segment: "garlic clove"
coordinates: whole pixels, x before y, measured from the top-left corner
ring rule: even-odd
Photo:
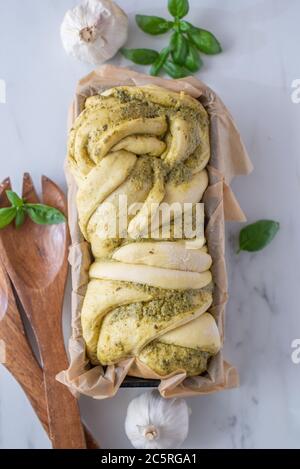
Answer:
[[[140,449],[175,449],[179,447],[187,437],[189,422],[189,409],[185,400],[176,398],[172,399],[166,399],[162,398],[157,390],[153,390],[145,393],[132,400],[128,407],[125,423],[125,429],[127,436],[135,448]]]
[[[149,425],[143,426],[137,425],[138,428],[143,437],[147,440],[152,441],[158,439],[160,434],[159,431],[159,429],[153,425]]]
[[[117,4],[110,0],[85,0],[84,2],[73,9],[66,12],[64,19],[61,26],[61,37],[64,48],[68,54],[81,60],[95,65],[100,64],[113,57],[126,41],[128,33],[128,17],[124,12]]]

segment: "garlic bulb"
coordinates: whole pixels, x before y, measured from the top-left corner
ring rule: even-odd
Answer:
[[[94,64],[100,64],[113,57],[126,41],[128,32],[128,18],[121,8],[112,1],[108,0],[85,0],[85,2],[66,13],[61,28],[61,36],[64,48],[68,54],[76,57],[81,60]]]
[[[141,449],[175,449],[179,447],[187,437],[189,422],[189,409],[185,400],[177,398],[170,399],[170,400],[162,398],[157,390],[153,390],[145,393],[132,400],[128,407],[125,423],[125,431],[134,448]]]

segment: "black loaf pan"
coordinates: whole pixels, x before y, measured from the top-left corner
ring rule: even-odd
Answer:
[[[122,388],[155,388],[159,386],[160,380],[155,380],[139,378],[135,377],[127,376],[126,377],[121,385]]]

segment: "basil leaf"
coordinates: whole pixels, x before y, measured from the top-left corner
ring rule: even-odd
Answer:
[[[158,57],[159,55],[157,51],[149,49],[128,49],[124,48],[122,49],[121,50],[122,54],[128,59],[137,64],[142,65],[148,65],[153,64]]]
[[[150,70],[150,74],[153,76],[157,76],[162,67],[167,59],[169,55],[170,51],[169,47],[163,48],[159,55],[155,62],[153,64]]]
[[[192,44],[189,44],[189,48],[188,53],[186,57],[185,63],[185,67],[192,72],[196,72],[203,66],[203,62],[196,47]]]
[[[200,28],[192,27],[187,33],[190,40],[200,51],[206,54],[211,55],[219,53],[222,51],[221,45],[215,36],[210,32]]]
[[[15,226],[17,229],[21,227],[25,221],[26,213],[23,207],[21,207],[17,210],[15,220]]]
[[[44,225],[48,225],[57,224],[65,222],[66,218],[60,211],[55,208],[46,205],[40,204],[25,204],[24,207],[27,213],[33,222],[39,224]]]
[[[179,28],[181,32],[186,32],[192,29],[193,27],[189,22],[182,20],[179,23]]]
[[[242,250],[246,251],[253,252],[261,250],[271,242],[277,233],[279,229],[280,225],[279,223],[271,220],[260,220],[255,223],[249,225],[244,228],[240,231],[239,240],[239,250],[238,252]]]
[[[165,20],[164,18],[159,17],[155,16],[141,15],[137,14],[135,18],[136,18],[136,22],[139,27],[145,32],[152,35],[158,35],[163,34],[169,31],[173,26],[173,22]]]
[[[4,228],[12,222],[16,215],[17,209],[14,207],[6,207],[0,209],[0,229]]]
[[[172,62],[173,61],[168,60],[164,63],[163,67],[164,71],[170,76],[173,78],[182,78],[187,76],[188,74],[188,72],[181,66]]]
[[[184,36],[180,33],[175,32],[172,37],[170,45],[171,47],[172,53],[172,57],[174,62],[179,65],[184,65],[185,61],[188,51],[188,42]]]
[[[10,190],[6,190],[6,194],[8,199],[9,200],[13,207],[22,207],[24,203],[22,199],[14,192]]]
[[[188,0],[169,0],[168,3],[168,9],[171,15],[176,18],[182,18],[188,14],[189,10],[189,4]]]
[[[169,45],[170,51],[174,51],[176,47],[177,38],[178,34],[178,32],[174,32],[171,36]]]

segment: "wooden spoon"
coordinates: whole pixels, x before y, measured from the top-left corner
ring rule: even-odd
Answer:
[[[42,372],[29,346],[10,283],[8,278],[2,266],[0,266],[0,339],[3,340],[5,348],[5,360],[4,365],[20,384],[28,397],[40,420],[45,430],[48,432],[48,420],[47,407],[45,397],[43,377]]]
[[[68,231],[66,224],[53,225],[47,226],[34,224],[28,217],[23,226],[18,230],[11,224],[0,232],[1,255],[7,272],[14,286],[35,333],[43,364],[50,436],[54,448],[63,449],[87,448],[80,419],[78,404],[75,398],[65,386],[54,379],[60,371],[68,367],[68,360],[65,350],[62,329],[62,311],[64,292],[68,269],[67,258],[69,240]],[[66,213],[66,205],[64,195],[58,187],[51,181],[43,175],[42,180],[43,203],[57,208]],[[30,177],[26,172],[23,179],[23,198],[32,203],[40,203]],[[0,186],[0,207],[7,206],[8,201],[4,191],[11,188],[10,180],[6,179]]]
[[[11,286],[10,282],[2,265],[0,263],[0,340],[3,341],[5,349],[5,361],[3,364],[22,387],[46,432],[49,436],[49,429],[47,407],[44,385],[44,378],[42,369],[34,356],[30,345],[27,339],[24,328]],[[85,437],[88,449],[98,449],[99,447],[96,441],[88,430],[84,428]]]

